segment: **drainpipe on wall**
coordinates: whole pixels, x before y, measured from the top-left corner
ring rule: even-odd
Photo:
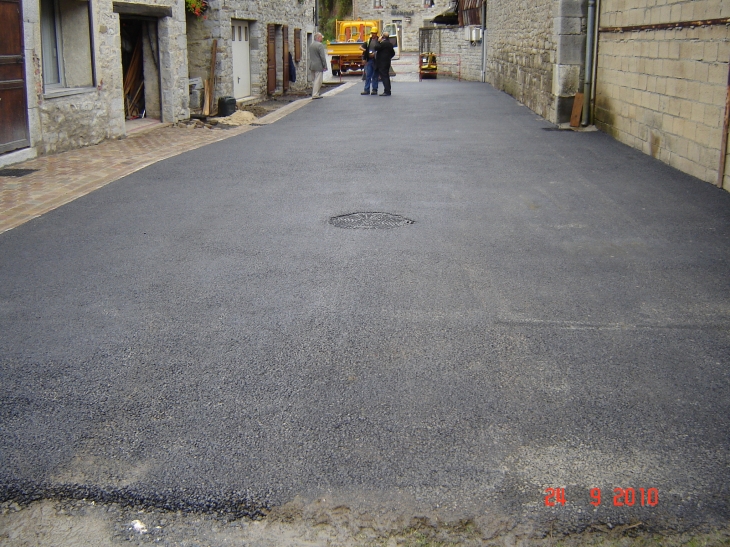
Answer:
[[[588,0],[588,13],[587,30],[585,58],[584,98],[587,103],[590,99],[592,86],[593,64],[593,48],[595,32],[595,12],[596,0]],[[590,105],[585,103],[583,110],[582,126],[588,126],[590,121]]]
[[[600,26],[601,0],[596,0],[594,34],[594,40],[592,56],[593,56],[593,64],[592,83],[591,96],[588,102],[591,108],[589,122],[594,125],[595,122],[595,101],[598,82],[597,83],[598,65],[598,50],[600,38],[599,30]]]
[[[481,82],[484,83],[486,82],[486,45],[487,41],[486,26],[486,22],[487,4],[486,0],[483,0],[482,4],[481,17],[482,42],[481,53]]]
[[[719,188],[723,188],[723,181],[726,168],[726,159],[728,144],[728,132],[730,129],[730,62],[728,68],[728,78],[726,94],[725,112],[723,126],[723,130],[720,149],[720,160],[718,172],[718,176],[716,184]]]

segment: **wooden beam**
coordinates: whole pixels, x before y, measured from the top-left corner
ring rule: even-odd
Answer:
[[[208,115],[214,113],[215,87],[215,74],[217,50],[217,39],[214,39],[212,43],[211,54],[210,75],[208,89],[208,101],[207,106],[208,114],[203,114]]]
[[[579,127],[581,119],[581,117],[584,101],[584,93],[576,93],[574,100],[572,112],[570,120],[570,127]]]

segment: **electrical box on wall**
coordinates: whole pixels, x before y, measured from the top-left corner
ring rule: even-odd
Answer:
[[[472,42],[477,42],[482,40],[482,30],[480,26],[472,25],[464,27],[464,40]]]

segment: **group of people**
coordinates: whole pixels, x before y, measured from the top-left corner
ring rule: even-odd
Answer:
[[[380,96],[391,96],[391,83],[390,79],[391,61],[395,54],[393,45],[390,41],[388,32],[383,32],[379,38],[377,27],[372,27],[371,36],[361,47],[365,63],[365,83],[364,90],[360,95],[378,95],[378,82],[383,81],[383,92]],[[321,98],[320,91],[323,79],[323,74],[328,70],[327,66],[326,49],[322,43],[323,35],[318,32],[309,48],[309,69],[312,73],[313,88],[312,93],[312,100]]]
[[[391,96],[391,90],[390,71],[391,65],[391,61],[395,54],[393,44],[389,41],[389,32],[383,32],[382,36],[378,37],[378,30],[376,26],[371,29],[371,35],[367,42],[362,45],[363,55],[363,60],[366,61],[365,70],[365,81],[364,90],[360,95],[378,95],[378,80],[382,81],[383,85],[383,91],[382,96]]]

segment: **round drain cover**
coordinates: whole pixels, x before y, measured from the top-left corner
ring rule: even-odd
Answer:
[[[329,219],[329,223],[338,228],[357,229],[388,229],[413,224],[414,221],[399,215],[381,212],[358,212],[345,215],[333,217]]]

